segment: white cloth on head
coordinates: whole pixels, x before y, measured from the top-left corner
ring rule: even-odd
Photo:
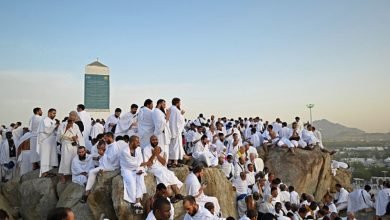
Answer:
[[[154,130],[154,126],[152,114],[152,110],[147,107],[143,106],[144,107],[141,107],[139,112],[138,115],[138,132],[140,139],[140,145],[142,149],[150,143],[150,138],[153,134]]]
[[[122,150],[120,156],[121,176],[123,177],[124,191],[124,200],[130,203],[135,203],[137,198],[142,198],[144,193],[146,193],[146,188],[144,180],[145,173],[138,175],[137,172],[139,171],[143,171],[143,167],[140,166],[143,161],[141,149],[137,147],[134,153],[134,157],[131,153],[130,148],[126,148]]]
[[[179,160],[183,159],[184,153],[183,145],[182,140],[182,133],[184,129],[185,123],[184,117],[183,116],[180,110],[175,106],[171,106],[170,109],[169,126],[171,133],[171,138],[169,150],[169,159],[172,160]]]
[[[58,166],[57,148],[56,137],[56,121],[47,117],[45,117],[40,123],[38,131],[38,140],[37,151],[40,156],[40,176],[44,173],[50,171],[54,166]]]
[[[83,110],[79,112],[78,111],[78,116],[79,116],[81,121],[82,121],[84,128],[83,134],[82,132],[84,138],[84,142],[88,142],[91,130],[91,117],[89,113],[84,110]]]
[[[166,166],[166,164],[164,165],[159,162],[157,158],[155,158],[152,166],[148,168],[148,172],[149,172],[153,173],[157,180],[157,184],[162,183],[166,186],[176,185],[179,189],[182,187],[183,183],[176,177],[175,173],[169,170]],[[150,144],[143,149],[144,161],[148,161],[152,156],[152,152],[153,148]],[[163,158],[167,158],[167,152],[162,149],[161,153],[160,154]]]
[[[117,124],[117,126],[115,130],[115,136],[122,136],[127,135],[130,137],[133,135],[137,135],[138,133],[138,125],[137,127],[138,114],[133,114],[130,112],[128,112],[123,115],[120,118]]]
[[[375,205],[371,198],[370,194],[365,190],[363,189],[358,189],[348,194],[348,203],[347,212],[352,212],[354,213],[364,209],[371,208],[375,208]]]
[[[157,108],[155,108],[152,112],[152,117],[154,125],[154,134],[158,139],[159,146],[163,147],[164,148],[168,148],[170,143],[171,133],[170,135],[169,125],[166,119],[166,117],[165,113],[161,110]]]
[[[388,204],[390,201],[390,188],[385,188],[381,190],[377,193],[376,202],[376,215],[379,216],[384,216],[386,213],[386,208]]]
[[[62,122],[58,128],[57,137],[57,142],[61,142],[61,159],[59,168],[58,173],[66,175],[70,175],[72,173],[71,171],[71,167],[73,158],[77,155],[77,151],[78,147],[71,144],[75,142],[72,139],[73,136],[77,136],[77,140],[76,143],[80,146],[85,146],[84,139],[81,133],[77,124],[75,123],[74,122],[72,127],[68,129],[66,129],[67,125],[67,122]]]
[[[78,155],[77,155],[73,158],[71,166],[72,176],[72,182],[84,186],[87,182],[87,176],[80,174],[84,172],[88,174],[90,170],[94,168],[93,159],[92,161],[92,156],[86,154],[86,156],[85,160],[80,160]]]
[[[186,178],[185,182],[187,195],[195,196],[198,195],[201,188],[201,185],[198,179],[194,173],[192,171]],[[210,202],[212,202],[213,203],[215,208],[215,212],[218,213],[220,212],[220,208],[219,203],[216,197],[206,196],[203,191],[199,196],[195,198],[197,202],[199,205],[200,206],[204,207],[205,203]]]
[[[116,126],[119,120],[119,119],[120,118],[115,116],[117,115],[113,114],[109,116],[106,121],[104,127],[104,131],[107,132],[112,132],[113,127]],[[115,129],[116,131],[116,128]]]

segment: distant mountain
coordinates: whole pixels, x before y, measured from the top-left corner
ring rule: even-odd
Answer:
[[[367,133],[359,129],[347,127],[343,125],[336,123],[331,122],[325,119],[321,119],[323,120],[318,120],[313,122],[314,127],[319,130],[322,134],[323,141],[334,141],[338,142],[343,141],[390,141],[390,133]]]

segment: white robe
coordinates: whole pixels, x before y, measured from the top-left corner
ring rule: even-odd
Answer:
[[[137,198],[142,198],[144,193],[146,193],[146,188],[144,180],[144,174],[138,175],[136,172],[144,169],[140,166],[143,161],[141,149],[138,147],[135,151],[135,156],[132,156],[130,152],[130,148],[123,149],[120,155],[120,160],[121,174],[123,178],[124,190],[124,200],[130,203],[135,203]]]
[[[348,205],[347,212],[352,212],[354,213],[364,209],[371,208],[375,208],[375,205],[371,199],[371,197],[369,193],[366,190],[362,189],[358,189],[348,194]]]
[[[388,203],[390,202],[390,188],[385,188],[381,190],[377,193],[376,202],[376,215],[379,216],[384,216],[386,212],[386,208]]]
[[[196,160],[204,162],[208,167],[218,165],[218,157],[210,152],[208,143],[205,147],[199,140],[195,146],[193,150],[192,157]]]
[[[295,146],[289,139],[290,138],[292,134],[292,130],[291,129],[287,127],[283,127],[279,132],[280,139],[278,143],[278,146],[281,147],[284,145],[287,145],[287,147],[292,148],[296,147]]]
[[[234,174],[234,167],[233,163],[229,163],[228,161],[224,161],[223,165],[221,167],[222,172],[224,173],[226,177],[230,180],[233,178]]]
[[[150,138],[153,134],[154,130],[154,125],[152,115],[152,110],[144,106],[142,106],[138,114],[138,133],[140,137],[140,145],[142,149],[146,146],[150,144]]]
[[[57,148],[56,139],[56,121],[49,118],[50,117],[45,117],[41,122],[39,126],[38,133],[38,139],[37,152],[40,156],[40,165],[41,167],[40,172],[40,176],[44,173],[50,171],[54,166],[58,166]]]
[[[112,132],[112,128],[116,125],[117,125],[118,121],[119,121],[119,117],[116,117],[115,114],[113,114],[109,116],[106,121],[104,127],[105,132]],[[110,124],[113,124],[111,127]]]
[[[170,143],[170,136],[171,136],[168,123],[165,117],[167,117],[165,115],[160,109],[156,108],[152,111],[152,116],[154,127],[154,135],[157,136],[159,145],[161,147],[168,148]]]
[[[290,200],[291,204],[295,204],[298,205],[300,204],[300,200],[299,195],[296,191],[292,191],[291,193],[290,191]]]
[[[130,137],[133,135],[137,135],[138,133],[138,127],[137,125],[133,125],[130,130],[130,127],[133,123],[136,124],[138,120],[138,114],[133,114],[130,112],[128,112],[123,115],[120,118],[117,124],[117,126],[115,132],[115,136],[122,136],[127,135]]]
[[[347,208],[348,196],[349,192],[343,188],[342,189],[341,187],[340,192],[337,192],[335,198],[337,201],[337,203],[335,204],[338,210],[339,211],[340,211]]]
[[[118,143],[114,142],[106,146],[106,150],[103,156],[99,161],[99,167],[106,171],[113,171],[120,168],[120,155],[122,155],[122,152],[120,148],[117,144]]]
[[[93,160],[91,155],[86,155],[86,159],[82,161],[80,160],[78,155],[77,155],[73,158],[71,166],[72,176],[72,182],[80,185],[85,186],[85,185],[87,181],[87,176],[82,175],[80,174],[84,172],[88,173],[89,171],[90,170],[94,168]]]
[[[96,138],[97,136],[97,135],[105,133],[104,132],[104,128],[102,124],[100,123],[96,123],[92,126],[90,135],[92,139]],[[91,150],[90,148],[89,150]]]
[[[201,185],[198,179],[195,174],[191,172],[186,178],[185,182],[187,195],[195,196],[198,194],[201,187]],[[198,205],[204,207],[205,203],[210,202],[212,202],[213,203],[215,208],[215,212],[218,213],[220,212],[220,207],[218,201],[216,197],[214,197],[206,196],[203,191],[198,198],[196,198]]]
[[[84,140],[86,143],[87,141],[88,143],[91,130],[91,117],[89,113],[84,110],[79,112],[78,111],[78,116],[79,116],[83,124],[84,128],[83,134]]]
[[[152,166],[148,168],[148,172],[149,172],[153,173],[157,180],[157,184],[162,183],[166,186],[175,185],[179,188],[181,188],[183,184],[176,176],[174,172],[170,171],[167,167],[163,165],[155,158]],[[152,155],[152,151],[153,149],[151,145],[148,145],[143,149],[144,161],[148,161]],[[160,154],[160,156],[167,158],[167,154],[166,151],[162,150]]]
[[[183,115],[182,115],[180,110],[175,106],[171,106],[170,109],[169,127],[171,132],[171,139],[169,151],[169,159],[172,160],[182,160],[184,155],[184,152],[182,140],[182,133],[184,129],[185,121]]]
[[[72,127],[66,130],[67,122],[64,122],[59,126],[57,136],[57,142],[61,142],[61,159],[58,173],[66,175],[68,175],[72,174],[71,169],[72,162],[73,158],[77,155],[77,152],[78,146],[74,146],[73,147],[72,142],[73,144],[72,137],[77,135],[78,139],[77,143],[81,146],[85,146],[84,139],[81,133],[77,124],[73,123]]]

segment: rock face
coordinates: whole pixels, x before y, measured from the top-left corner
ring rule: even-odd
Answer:
[[[275,173],[276,177],[280,177],[285,184],[294,186],[296,191],[300,193],[308,193],[314,195],[316,200],[321,200],[327,189],[332,188],[338,182],[348,189],[351,188],[351,172],[344,170],[345,171],[338,170],[335,178],[331,173],[331,158],[329,154],[321,152],[318,148],[311,151],[307,150],[297,149],[295,155],[289,152],[285,149],[276,148],[274,149],[270,149],[268,153],[260,152],[260,154],[265,162],[265,166],[269,168],[271,172]]]
[[[51,209],[55,208],[57,203],[57,199],[55,187],[57,182],[54,178],[41,178],[37,179],[34,179],[23,182],[20,187],[20,194],[21,200],[20,209],[23,220],[46,219],[48,213]]]

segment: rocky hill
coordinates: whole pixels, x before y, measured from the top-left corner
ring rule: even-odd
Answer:
[[[112,220],[119,219],[145,219],[143,215],[134,215],[130,210],[128,205],[123,199],[123,183],[119,171],[105,172],[103,176],[99,176],[87,203],[83,204],[78,201],[84,191],[84,187],[73,183],[59,183],[58,177],[48,178],[38,178],[38,172],[34,171],[1,185],[0,202],[0,208],[4,209],[13,215],[14,219],[45,219],[49,210],[55,207],[70,207],[75,213],[77,219],[89,220],[98,219],[103,215]],[[316,150],[312,151],[298,150],[295,156],[283,149],[271,149],[268,154],[260,151],[261,156],[265,162],[266,166],[286,183],[294,185],[299,193],[306,192],[315,195],[316,199],[320,199],[327,189],[332,187],[337,183],[350,187],[351,172],[341,170],[334,178],[331,174],[330,165],[331,159],[329,155]],[[216,196],[220,203],[223,215],[237,217],[236,201],[235,194],[231,185],[217,168],[206,168],[205,173],[205,178],[208,182],[208,186],[205,191],[206,195]],[[156,181],[153,175],[149,174],[145,178],[148,194],[144,196],[144,201],[155,192]],[[185,178],[189,172],[187,166],[173,170],[179,179],[184,182]],[[184,212],[181,202],[175,204],[175,219],[182,219]],[[182,189],[183,195],[185,191],[184,185]]]
[[[352,128],[336,123],[331,122],[325,119],[321,119],[323,120],[318,120],[313,122],[314,126],[321,131],[322,135],[323,141],[330,142],[344,142],[352,141],[354,142],[359,141],[364,141],[368,142],[373,141],[390,141],[390,133],[367,133],[364,131],[356,128]]]

